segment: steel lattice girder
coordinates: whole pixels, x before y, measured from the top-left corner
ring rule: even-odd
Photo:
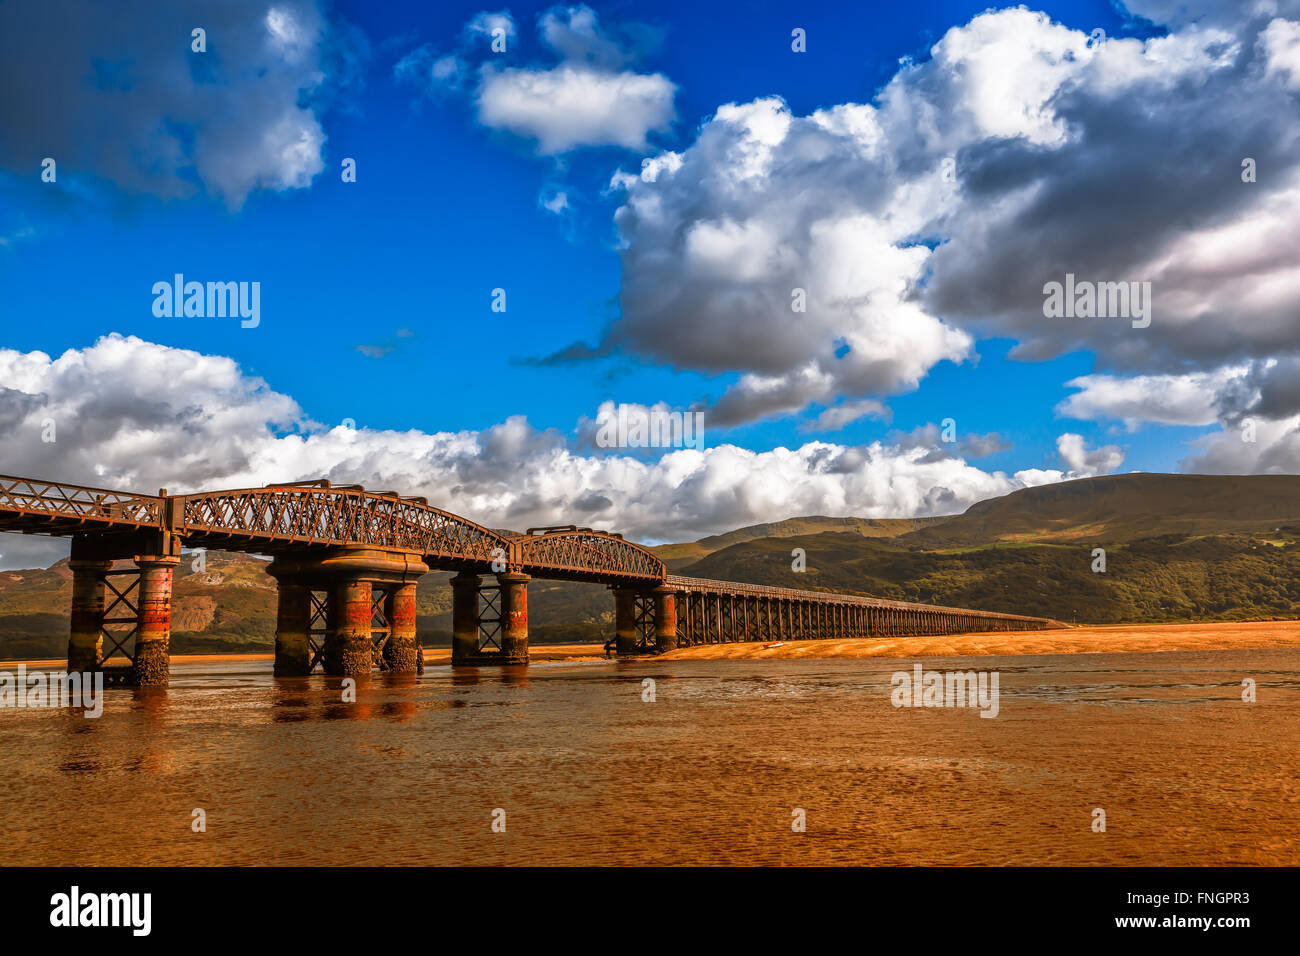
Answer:
[[[111,537],[131,532],[160,531],[193,547],[209,546],[236,551],[268,552],[310,547],[370,548],[421,556],[433,566],[482,572],[516,571],[539,577],[628,584],[666,585],[679,592],[743,599],[756,597],[821,605],[854,605],[903,612],[931,611],[958,619],[980,618],[994,626],[1031,625],[1044,628],[1065,626],[1045,618],[883,600],[850,595],[667,575],[664,563],[654,553],[615,534],[570,526],[508,537],[451,513],[432,507],[422,498],[404,497],[392,492],[369,492],[358,486],[332,487],[324,481],[178,496],[153,496],[0,475],[0,531]],[[734,619],[727,601],[728,626]],[[720,612],[714,626],[723,631]]]
[[[0,475],[0,530],[16,532],[41,532],[49,534],[70,534],[90,527],[115,528],[127,530],[160,526],[162,498],[83,486],[55,483]]]
[[[213,538],[248,538],[263,545],[327,545],[377,548],[482,565],[508,553],[507,538],[456,515],[436,509],[419,500],[349,489],[271,487],[183,496],[183,517],[177,530],[191,546]]]
[[[665,563],[647,549],[625,540],[620,535],[586,529],[574,529],[511,537],[510,563],[525,573],[538,575],[558,572],[567,577],[603,582],[621,580],[658,583],[664,580],[666,573]]]

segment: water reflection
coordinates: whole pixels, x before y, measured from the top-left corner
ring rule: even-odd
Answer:
[[[926,660],[927,669],[998,669],[1003,697],[996,720],[962,709],[896,709],[889,703],[890,675],[912,662],[882,660],[607,662],[457,669],[431,665],[422,676],[377,674],[351,688],[337,677],[273,678],[268,662],[174,664],[171,688],[160,691],[108,690],[101,719],[61,710],[0,710],[0,823],[10,837],[10,862],[50,864],[359,863],[1000,863],[1129,864],[1300,863],[1300,821],[1294,741],[1300,728],[1300,653],[1276,650]],[[1123,826],[1092,840],[1087,813],[1102,797],[1123,808]],[[488,824],[495,807],[508,810],[510,840],[495,839]],[[790,807],[804,808],[810,825],[804,840],[790,837]],[[211,832],[199,840],[188,830],[193,807],[205,808]],[[1240,702],[1241,675],[1257,680],[1261,704]],[[652,703],[642,693],[646,677],[656,681]]]

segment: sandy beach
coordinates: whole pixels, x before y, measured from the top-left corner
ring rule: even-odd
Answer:
[[[779,647],[767,648],[760,642],[706,645],[684,648],[656,657],[661,660],[770,659],[897,657],[937,657],[1109,653],[1144,653],[1170,651],[1300,647],[1300,621],[1287,621],[1141,625],[1083,626],[1053,631],[984,632],[945,636],[789,641]],[[602,644],[595,643],[531,645],[531,662],[558,662],[606,659]],[[172,661],[198,663],[272,660],[272,654],[236,654],[174,655]],[[424,648],[426,666],[449,665],[451,647]],[[27,666],[58,667],[65,663],[62,659],[24,660]],[[20,662],[0,661],[0,667]]]
[[[1293,621],[1152,625],[1087,626],[1051,631],[994,632],[928,637],[839,640],[793,641],[776,648],[764,648],[761,643],[706,645],[680,649],[660,658],[671,660],[782,658],[936,657],[1110,653],[1145,653],[1165,651],[1300,647],[1300,621]]]

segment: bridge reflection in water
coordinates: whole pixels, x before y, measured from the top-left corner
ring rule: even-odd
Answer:
[[[615,534],[570,526],[533,529],[522,535],[505,535],[429,505],[426,499],[318,481],[184,495],[143,495],[0,475],[0,531],[71,537],[72,592],[68,668],[101,669],[124,684],[157,685],[168,681],[172,578],[183,547],[268,554],[278,590],[274,672],[281,676],[307,675],[319,666],[329,675],[358,676],[377,668],[396,673],[417,673],[424,666],[416,634],[416,581],[430,570],[453,571],[453,665],[526,664],[528,660],[527,584],[534,577],[605,584],[614,592],[616,647],[620,656],[666,652],[686,643],[950,634],[975,631],[1041,629],[1065,626],[1049,619],[670,575],[656,554]]]

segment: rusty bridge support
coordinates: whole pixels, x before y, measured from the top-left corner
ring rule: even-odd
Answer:
[[[423,652],[418,640],[417,623],[416,582],[395,583],[388,589],[385,597],[384,614],[389,624],[389,637],[382,650],[382,658],[385,669],[394,673],[418,673],[423,671]]]
[[[70,635],[67,653],[67,671],[93,671],[100,666],[103,655],[103,619],[105,615],[105,573],[112,568],[112,561],[88,560],[72,560],[69,565],[72,573],[72,593]]]
[[[135,642],[133,683],[137,686],[166,686],[169,679],[171,602],[174,569],[179,562],[179,557],[166,555],[149,555],[136,558],[136,563],[139,568],[139,585],[138,619]]]
[[[365,549],[332,549],[321,551],[284,552],[276,556],[267,571],[277,579],[279,589],[275,654],[275,676],[306,676],[320,663],[328,675],[355,677],[369,675],[375,668],[392,673],[416,673],[421,662],[415,628],[415,589],[417,580],[429,569],[416,555]]]
[[[676,590],[666,585],[657,588],[653,591],[655,614],[654,620],[655,636],[655,645],[658,652],[663,653],[676,649],[678,641],[677,630]]]
[[[637,620],[637,591],[630,587],[616,587],[611,589],[613,594],[615,607],[615,643],[618,656],[624,657],[635,653],[638,641]]]
[[[372,582],[356,574],[346,574],[331,583],[323,661],[326,675],[353,676],[368,675],[374,667],[374,660],[371,630],[373,621]]]
[[[277,625],[275,638],[274,675],[278,677],[305,676],[310,673],[313,662],[311,642],[311,624],[313,605],[311,588],[305,584],[295,583],[286,580],[278,583]]]
[[[530,575],[505,572],[494,575],[496,579],[485,585],[479,575],[463,572],[452,578],[453,602],[453,633],[452,666],[527,664],[529,659],[528,640],[527,587]]]
[[[106,684],[145,687],[167,685],[169,677],[171,604],[173,570],[179,562],[180,540],[166,533],[143,533],[113,537],[74,536],[70,563],[73,579],[68,649],[68,670],[104,672]],[[129,561],[135,566],[116,568],[115,561]],[[119,656],[126,666],[116,664]],[[105,649],[105,638],[112,645]]]
[[[615,586],[611,588],[615,606],[615,642],[618,656],[623,657],[660,653],[676,648],[678,641],[679,616],[676,588],[662,586],[651,589]]]

